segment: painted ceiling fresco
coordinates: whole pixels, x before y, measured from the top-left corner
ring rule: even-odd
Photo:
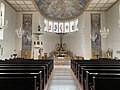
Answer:
[[[89,0],[36,0],[36,4],[37,4],[42,15],[48,18],[58,20],[62,20],[71,19],[77,17],[82,14],[83,10],[85,6],[88,1]]]

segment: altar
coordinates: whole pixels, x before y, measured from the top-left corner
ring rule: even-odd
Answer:
[[[68,51],[54,51],[54,60],[58,61],[62,61],[61,62],[69,59],[69,56]]]

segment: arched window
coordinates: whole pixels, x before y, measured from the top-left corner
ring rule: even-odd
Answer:
[[[0,40],[3,40],[4,31],[3,27],[4,29],[4,23],[5,19],[4,15],[5,17],[5,7],[4,3],[0,3]]]
[[[50,21],[46,19],[44,19],[44,31],[48,32],[57,33],[68,33],[77,32],[78,30],[78,19],[73,20],[69,21],[62,21],[64,22],[58,21]]]

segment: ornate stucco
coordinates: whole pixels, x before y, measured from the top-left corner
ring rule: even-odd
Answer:
[[[63,20],[70,19],[77,17],[82,14],[83,10],[85,5],[88,0],[36,0],[36,2],[42,15],[46,17],[52,19],[61,20],[65,19]]]

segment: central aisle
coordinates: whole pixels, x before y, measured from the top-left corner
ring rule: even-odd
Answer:
[[[56,65],[55,64],[54,69],[52,73],[51,78],[49,82],[48,86],[46,90],[80,90],[77,85],[74,79],[70,70],[70,66],[68,65]]]

